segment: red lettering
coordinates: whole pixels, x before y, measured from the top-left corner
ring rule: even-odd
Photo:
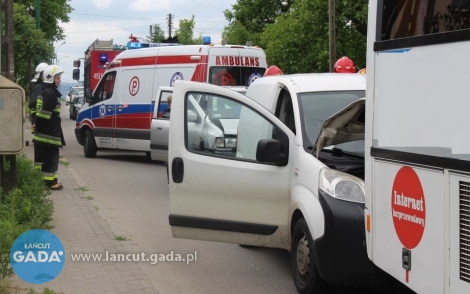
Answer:
[[[246,66],[250,66],[250,62],[249,57],[245,57],[245,60],[244,65]]]
[[[233,66],[235,64],[234,57],[232,56],[229,57],[230,65]]]
[[[250,66],[254,66],[254,65],[255,61],[254,63],[255,58],[254,57],[250,57],[249,60],[249,64]]]
[[[240,57],[235,57],[235,65],[240,66]]]
[[[228,61],[228,56],[222,56],[222,65],[227,66],[229,64]]]
[[[220,57],[218,56],[216,56],[216,65],[221,65]]]
[[[255,63],[256,67],[259,67],[259,59],[257,56],[255,59]]]

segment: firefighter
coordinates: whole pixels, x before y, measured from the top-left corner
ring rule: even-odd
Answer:
[[[265,71],[264,76],[264,77],[268,76],[272,76],[283,75],[283,73],[277,66],[273,65],[272,65]]]
[[[42,95],[38,96],[36,112],[35,129],[33,138],[34,146],[34,160],[35,168],[41,169],[45,183],[52,190],[60,190],[64,187],[58,180],[57,175],[59,160],[59,148],[65,145],[61,127],[60,109],[61,105],[60,100],[61,95],[58,90],[61,80],[61,75],[64,71],[57,65],[50,65],[44,70],[43,74],[44,84],[42,90]]]
[[[334,66],[334,72],[337,73],[355,73],[356,71],[354,63],[351,59],[346,56],[344,56],[337,60],[337,61]]]
[[[41,63],[36,67],[35,71],[35,75],[31,82],[35,83],[30,95],[30,100],[28,105],[30,110],[30,117],[32,127],[35,123],[36,109],[36,104],[37,98],[41,91],[42,91],[43,83],[43,71],[48,67],[48,63]],[[34,129],[33,126],[31,129],[31,133],[34,134]]]

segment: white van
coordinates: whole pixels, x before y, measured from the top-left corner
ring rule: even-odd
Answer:
[[[78,142],[84,146],[84,153],[86,157],[95,157],[98,149],[110,148],[140,151],[146,152],[150,157],[150,131],[152,115],[156,96],[160,86],[167,86],[172,87],[174,82],[178,80],[187,80],[225,86],[241,86],[246,87],[263,75],[267,67],[265,52],[260,48],[248,46],[216,45],[184,45],[128,50],[121,53],[111,62],[93,93],[90,89],[86,90],[86,103],[80,110],[77,117],[75,133]],[[163,104],[159,106],[159,112],[163,112],[167,105]]]

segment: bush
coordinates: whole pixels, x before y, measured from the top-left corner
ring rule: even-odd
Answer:
[[[16,238],[24,232],[33,229],[52,229],[50,223],[52,219],[53,209],[53,201],[47,198],[50,193],[42,178],[41,172],[34,169],[33,162],[24,155],[20,155],[16,157],[17,168],[16,172],[17,176],[17,184],[16,188],[8,192],[0,191],[0,277],[5,278],[14,274],[9,264],[9,257],[11,248]]]

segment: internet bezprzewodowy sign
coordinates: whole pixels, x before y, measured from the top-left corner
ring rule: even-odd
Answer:
[[[46,230],[35,229],[26,232],[19,236],[15,241],[10,252],[10,262],[15,273],[23,280],[32,284],[43,284],[49,282],[57,277],[63,268],[65,260],[65,253],[64,248],[59,238],[52,233]]]

